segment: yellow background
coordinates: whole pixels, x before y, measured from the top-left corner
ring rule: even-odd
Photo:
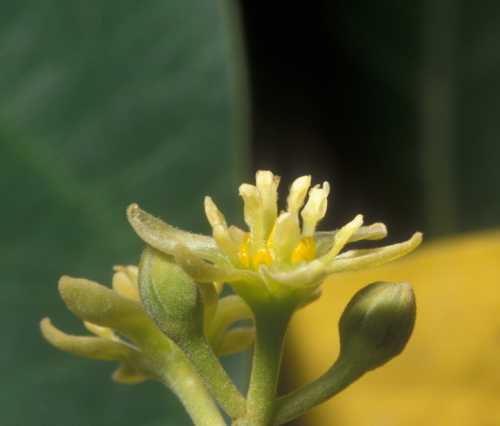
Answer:
[[[368,373],[340,394],[303,417],[301,424],[309,426],[420,426],[424,425],[483,426],[499,426],[500,420],[500,231],[470,235],[425,244],[413,254],[406,258],[383,267],[360,272],[335,275],[325,283],[322,297],[316,302],[297,313],[293,319],[288,341],[286,365],[292,369],[295,386],[313,379],[329,367],[338,354],[338,336],[337,325],[340,314],[356,290],[373,281],[409,282],[413,285],[417,300],[417,321],[413,336],[403,353],[381,368]]]

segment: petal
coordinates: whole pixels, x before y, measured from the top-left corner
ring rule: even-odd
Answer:
[[[225,254],[233,264],[239,264],[239,246],[233,239],[227,227],[219,224],[213,227],[213,236],[221,252]]]
[[[213,231],[213,237],[221,251],[230,259],[233,264],[238,264],[238,252],[239,246],[233,239],[228,227],[224,216],[210,197],[206,196],[204,200],[205,213]]]
[[[228,229],[232,239],[239,247],[244,241],[247,235],[248,234],[236,226],[235,225],[231,225]]]
[[[404,242],[376,249],[372,249],[364,251],[353,250],[354,254],[347,252],[329,264],[327,268],[329,273],[338,272],[359,270],[367,267],[378,266],[396,259],[410,253],[418,247],[422,241],[422,233],[417,232],[408,240]],[[359,252],[359,256],[355,254]]]
[[[143,372],[140,371],[127,364],[123,364],[113,372],[112,377],[113,381],[122,384],[128,384],[130,385],[142,383],[147,380],[151,378]]]
[[[257,187],[247,184],[242,184],[239,188],[239,193],[244,202],[244,219],[250,230],[252,240],[258,243],[262,243],[266,238],[262,214],[262,199]]]
[[[219,347],[215,348],[215,351],[218,356],[225,356],[245,351],[250,348],[253,344],[255,340],[256,333],[254,327],[238,327],[230,330],[226,332],[221,343]]]
[[[131,281],[132,282],[137,284],[138,276],[138,266],[134,265],[128,265],[124,266],[120,265],[118,265],[113,268],[115,272],[120,271],[121,271],[127,274],[127,275]]]
[[[189,248],[179,243],[175,248],[175,260],[193,279],[199,283],[206,283],[236,281],[254,281],[257,273],[247,270],[237,269],[228,263],[216,265],[205,261],[189,250]]]
[[[213,227],[217,225],[222,225],[228,227],[224,216],[220,210],[219,210],[214,202],[211,197],[207,196],[204,199],[204,207],[206,216],[211,226]]]
[[[87,321],[83,321],[84,325],[86,329],[95,335],[100,337],[109,339],[110,340],[118,340],[118,337],[117,337],[112,329],[107,327],[102,327],[100,326]]]
[[[136,204],[131,204],[127,210],[128,219],[131,225],[140,238],[153,247],[164,253],[172,255],[176,244],[180,242],[185,245],[191,250],[200,256],[209,260],[214,261],[222,257],[213,238],[207,236],[190,233],[174,227],[151,215],[144,211]]]
[[[88,280],[63,276],[59,281],[59,291],[67,307],[78,317],[83,320],[105,327],[110,327],[138,344],[146,338],[155,334],[162,335],[153,322],[146,314],[141,304],[121,296],[109,288]]]
[[[137,282],[137,276],[132,280],[130,275],[124,267],[115,267],[115,272],[112,279],[112,286],[113,290],[122,296],[131,300],[140,301],[139,292]]]
[[[133,355],[135,351],[126,345],[101,337],[78,336],[67,334],[53,326],[49,318],[44,318],[40,324],[41,330],[44,337],[47,341],[60,350],[71,353],[78,356],[101,360],[124,360]]]
[[[182,244],[178,243],[175,247],[174,252],[175,260],[194,280],[200,283],[211,283],[215,281],[222,282],[226,281],[227,275],[228,275],[223,268],[218,267],[211,263],[207,262],[190,250],[189,248]]]
[[[208,331],[207,335],[211,343],[218,344],[226,331],[233,324],[239,321],[253,319],[253,313],[247,304],[240,296],[234,295],[230,295],[220,299],[217,308],[215,315],[207,331]]]
[[[362,226],[352,235],[348,242],[349,243],[364,240],[379,240],[384,239],[387,235],[387,229],[384,223],[375,223],[368,226]],[[326,253],[332,247],[335,236],[339,231],[338,229],[333,231],[324,231],[316,232],[314,236],[317,246],[318,255],[320,256]]]

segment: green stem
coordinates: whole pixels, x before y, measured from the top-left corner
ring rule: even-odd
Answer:
[[[302,415],[315,406],[334,396],[360,377],[362,374],[355,370],[352,363],[339,359],[335,363],[325,374],[315,381],[306,385],[301,388],[282,397],[277,400],[274,420],[273,425],[280,425],[288,422]]]
[[[178,348],[174,348],[168,356],[169,358],[162,375],[162,382],[170,388],[175,393],[182,403],[192,420],[195,426],[227,426],[215,403],[209,394],[204,383],[191,364],[185,356]]]
[[[209,346],[206,340],[197,336],[193,336],[186,340],[181,346],[184,351],[191,361],[213,395],[228,415],[233,418],[238,418],[244,415],[245,411],[245,400],[234,384]]]
[[[268,426],[272,424],[277,387],[281,363],[283,343],[288,325],[290,316],[288,312],[284,315],[279,316],[277,312],[266,313],[255,312],[256,337],[256,341],[253,359],[252,370],[247,400],[247,407],[246,426]]]

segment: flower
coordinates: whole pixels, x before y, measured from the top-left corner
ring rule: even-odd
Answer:
[[[49,318],[44,318],[40,324],[42,334],[47,341],[60,350],[79,356],[93,359],[109,361],[118,361],[120,365],[111,376],[117,383],[135,384],[149,379],[164,380],[163,374],[170,368],[169,363],[175,368],[175,359],[179,357],[179,349],[168,337],[163,334],[146,312],[139,293],[137,265],[115,266],[112,281],[112,289],[89,280],[64,276],[59,280],[59,291],[66,305],[83,323],[92,336],[78,336],[65,333],[53,325]],[[206,322],[205,332],[206,338],[212,349],[219,357],[246,350],[253,344],[255,333],[254,326],[236,326],[243,320],[252,320],[251,312],[243,300],[235,295],[227,296],[219,299],[216,292],[216,299],[212,314]]]
[[[210,197],[205,197],[204,206],[206,215],[212,228],[212,237],[194,234],[176,228],[145,212],[136,204],[130,205],[127,211],[129,221],[136,232],[147,244],[164,253],[172,256],[197,282],[228,282],[250,305],[254,300],[289,299],[298,304],[302,304],[315,297],[324,278],[333,273],[360,269],[392,261],[413,251],[422,242],[422,234],[417,232],[408,241],[374,249],[357,249],[341,252],[347,244],[355,241],[383,239],[387,234],[386,226],[380,222],[363,227],[363,216],[359,215],[338,230],[326,232],[316,230],[326,213],[330,186],[328,182],[311,187],[311,176],[303,176],[296,179],[290,187],[286,210],[278,213],[278,187],[280,178],[269,171],[257,171],[255,185],[244,183],[238,188],[244,204],[244,219],[249,231],[227,224],[225,217]]]

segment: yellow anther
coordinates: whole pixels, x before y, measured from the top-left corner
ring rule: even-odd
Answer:
[[[257,251],[253,257],[252,262],[253,267],[256,271],[260,265],[264,264],[268,266],[272,265],[272,257],[268,250],[264,248],[262,248]]]
[[[292,253],[291,260],[294,264],[298,263],[302,261],[308,261],[313,260],[316,256],[316,245],[315,241],[313,237],[304,237],[295,248]]]
[[[250,264],[249,248],[249,244],[250,238],[249,234],[246,234],[241,244],[238,252],[238,256],[241,263],[244,268],[249,268]]]

